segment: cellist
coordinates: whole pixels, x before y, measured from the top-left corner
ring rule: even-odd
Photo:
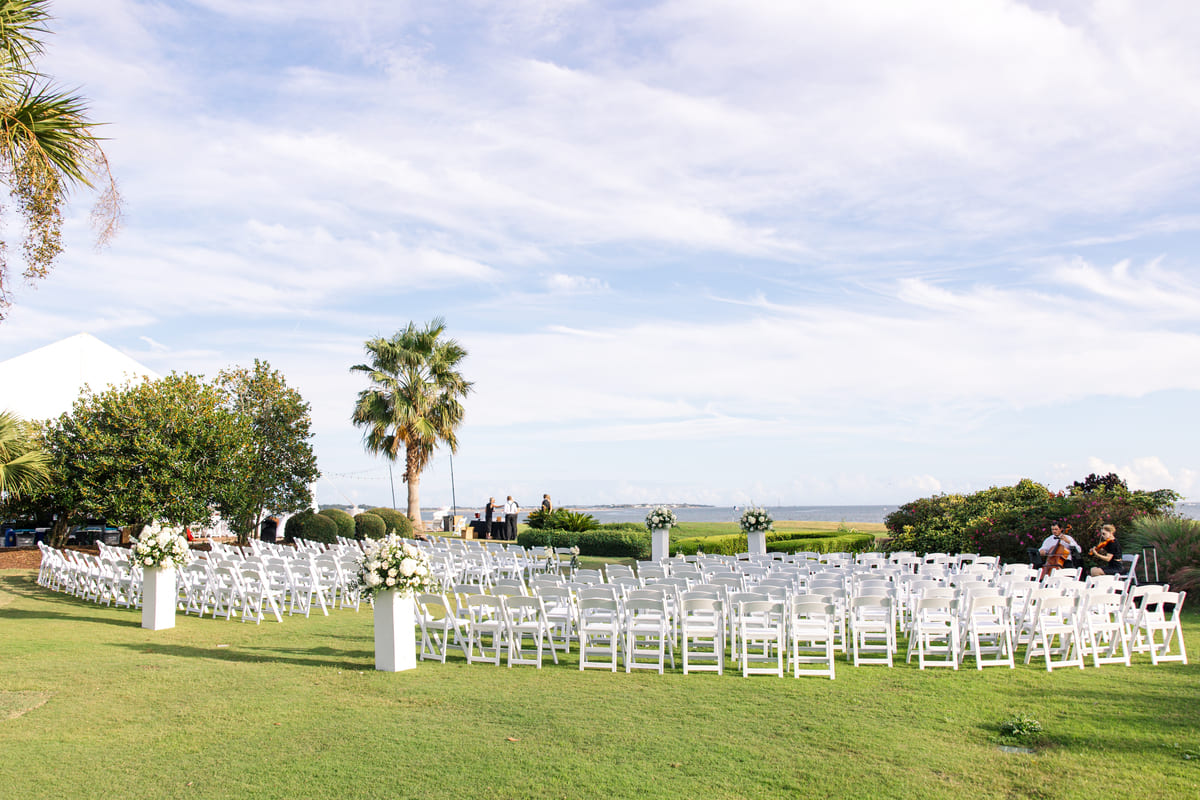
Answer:
[[[1082,555],[1081,547],[1069,533],[1062,530],[1058,524],[1053,524],[1050,531],[1050,535],[1045,539],[1039,549],[1039,553],[1043,556],[1044,562],[1038,581],[1042,580],[1056,569],[1063,566],[1077,554]]]

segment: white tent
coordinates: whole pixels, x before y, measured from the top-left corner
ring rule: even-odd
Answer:
[[[160,376],[135,360],[87,333],[79,334],[12,358],[0,363],[0,410],[9,410],[28,420],[53,418],[69,410],[85,384],[98,393],[112,386],[146,377],[157,380]]]

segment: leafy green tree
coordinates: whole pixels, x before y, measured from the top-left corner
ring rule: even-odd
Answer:
[[[464,415],[461,401],[473,388],[458,370],[467,353],[455,340],[442,338],[445,328],[444,319],[436,318],[420,330],[412,323],[388,339],[375,337],[364,344],[371,363],[352,366],[350,370],[366,374],[371,385],[360,392],[352,416],[352,423],[364,429],[364,445],[369,452],[380,454],[393,461],[404,451],[404,479],[408,488],[408,517],[414,524],[420,521],[419,485],[421,473],[428,464],[438,444],[445,443],[453,454],[457,449],[456,431]]]
[[[258,530],[265,513],[284,514],[310,507],[312,500],[310,486],[320,476],[311,443],[310,407],[296,390],[288,386],[282,374],[271,369],[268,363],[256,359],[252,369],[238,368],[222,371],[215,382],[224,396],[223,406],[237,421],[240,445],[233,455],[231,467],[226,476],[217,507],[243,545]]]
[[[244,427],[224,406],[225,396],[219,389],[190,374],[172,374],[162,379],[125,385],[96,394],[86,388],[71,410],[47,426],[44,436],[54,467],[54,484],[46,494],[47,506],[60,517],[52,534],[52,544],[62,544],[68,520],[81,517],[104,519],[111,523],[139,527],[154,520],[182,526],[209,522],[230,470],[238,465],[236,456],[245,445]]]
[[[0,412],[0,498],[16,500],[25,495],[37,492],[50,482],[50,464],[48,455],[39,447],[37,428],[9,411]]]
[[[26,230],[22,248],[25,279],[32,280],[46,276],[61,249],[62,210],[73,187],[101,185],[101,193],[92,215],[100,243],[106,242],[117,230],[121,215],[119,194],[95,132],[96,125],[88,119],[86,102],[81,97],[56,91],[49,78],[36,71],[34,60],[44,52],[43,38],[49,33],[49,0],[0,0],[0,174]],[[6,246],[0,240],[0,320],[9,302],[10,286]]]

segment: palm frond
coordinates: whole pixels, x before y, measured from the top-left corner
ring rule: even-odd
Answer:
[[[6,70],[23,70],[30,65],[34,57],[44,52],[43,38],[51,32],[47,26],[50,16],[47,10],[48,0],[0,0],[0,58],[4,58]]]
[[[43,162],[70,182],[91,186],[89,175],[94,165],[94,153],[98,139],[92,132],[94,124],[88,120],[86,102],[78,96],[55,92],[49,86],[28,84],[17,98],[0,105],[0,155],[9,166],[26,161]]]

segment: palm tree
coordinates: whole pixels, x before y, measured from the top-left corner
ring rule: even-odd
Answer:
[[[0,0],[0,175],[24,223],[25,235],[22,245],[26,280],[45,277],[61,249],[62,210],[73,187],[93,186],[92,180],[97,178],[103,187],[92,215],[101,245],[115,235],[121,215],[120,198],[83,98],[54,90],[49,79],[34,69],[34,58],[44,53],[42,38],[49,33],[48,0]],[[8,304],[9,290],[7,249],[0,242],[0,320]]]
[[[374,338],[363,344],[372,363],[353,366],[350,370],[368,375],[372,385],[359,393],[351,422],[364,429],[364,445],[369,452],[382,454],[393,462],[404,449],[404,479],[408,489],[408,518],[420,526],[419,482],[421,473],[430,460],[438,443],[444,442],[453,454],[457,448],[456,429],[462,421],[464,411],[460,400],[470,392],[473,384],[464,379],[458,368],[467,353],[454,339],[440,339],[445,329],[444,319],[436,318],[420,330],[412,323],[389,339]]]
[[[36,436],[32,425],[9,411],[0,412],[0,497],[15,499],[36,491],[48,484],[50,476],[49,458],[46,453],[37,447]]]

